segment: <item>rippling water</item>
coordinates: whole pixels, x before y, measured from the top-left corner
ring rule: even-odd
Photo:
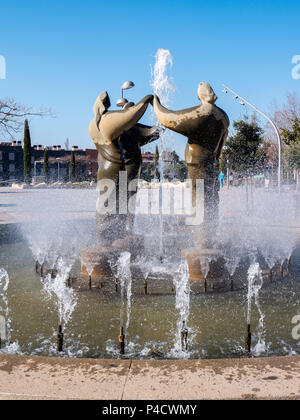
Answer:
[[[19,343],[17,347],[12,346],[11,352],[18,351],[25,354],[48,355],[56,355],[56,337],[58,322],[58,314],[55,300],[46,299],[42,292],[43,286],[35,270],[30,249],[26,243],[17,243],[0,247],[0,266],[7,270],[10,280],[7,296],[10,310],[11,324],[11,341]],[[247,287],[235,292],[196,295],[191,293],[188,324],[189,330],[189,358],[240,357],[243,346],[247,320]],[[126,356],[130,358],[174,358],[179,356],[173,351],[178,331],[178,311],[171,281],[167,282],[162,274],[161,278],[162,288],[159,284],[159,275],[156,271],[155,279],[150,275],[148,279],[149,296],[143,296],[143,278],[134,278],[132,286],[131,321],[127,332]],[[120,320],[120,295],[115,292],[113,278],[101,288],[89,291],[86,283],[74,283],[77,301],[77,305],[65,330],[65,355],[77,357],[101,357],[105,358],[118,357],[118,339]],[[294,279],[288,277],[271,283],[266,282],[260,292],[260,308],[264,315],[264,334],[265,346],[255,354],[265,356],[300,354],[299,343],[292,338],[292,318],[300,312],[300,278]],[[253,304],[252,317],[253,347],[257,344],[259,337],[259,322],[260,314]],[[169,294],[159,294],[162,290]],[[76,264],[74,270],[80,268]]]

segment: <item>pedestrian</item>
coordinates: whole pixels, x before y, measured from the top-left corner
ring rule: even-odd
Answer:
[[[219,177],[220,187],[223,188],[224,186],[224,180],[225,176],[223,172],[221,171],[220,175],[219,173]]]

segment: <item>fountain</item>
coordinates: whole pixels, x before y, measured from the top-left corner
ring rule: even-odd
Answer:
[[[0,246],[0,279],[0,331],[2,343],[19,342],[18,351],[25,353],[82,357],[105,357],[160,358],[241,357],[246,355],[281,355],[299,352],[297,343],[292,337],[292,319],[298,313],[300,285],[299,281],[299,242],[298,217],[288,191],[284,193],[286,205],[282,206],[277,191],[267,193],[254,188],[251,195],[252,211],[248,211],[244,186],[218,192],[217,162],[227,135],[229,123],[227,114],[215,105],[217,97],[209,83],[201,82],[197,89],[201,105],[179,111],[168,110],[174,86],[170,73],[172,58],[168,50],[159,49],[155,57],[151,85],[154,92],[135,104],[123,98],[118,103],[123,109],[111,110],[108,92],[102,92],[96,99],[90,133],[99,154],[98,190],[46,190],[33,191],[11,198],[21,201],[22,220],[20,224],[23,241]],[[172,130],[187,137],[186,158],[190,179],[182,184],[165,180]],[[141,183],[138,177],[141,165],[141,147],[160,138],[159,182]],[[159,121],[148,126],[138,122],[151,105]],[[135,85],[128,81],[124,89]]]
[[[1,318],[1,324],[0,339],[1,347],[3,343],[7,341],[8,344],[10,341],[10,328],[9,311],[9,307],[7,295],[7,292],[9,284],[9,278],[7,273],[2,267],[0,270],[0,313],[2,313]]]
[[[188,350],[188,331],[187,324],[189,315],[190,305],[190,292],[189,275],[187,263],[183,262],[180,266],[174,277],[174,283],[176,294],[176,307],[179,311],[179,317],[177,325],[177,330],[175,346],[175,352],[183,352]]]
[[[197,218],[195,219],[194,226],[189,228],[190,233],[194,240],[195,247],[182,251],[182,257],[187,259],[190,269],[191,279],[202,280],[206,284],[206,278],[203,273],[201,260],[219,259],[220,251],[213,246],[216,241],[219,201],[216,162],[219,158],[228,133],[229,120],[224,111],[214,105],[217,98],[209,83],[201,82],[198,87],[198,97],[201,102],[200,106],[178,111],[171,111],[161,105],[159,98],[155,95],[154,102],[154,110],[161,123],[166,127],[188,137],[185,155],[189,176],[192,181],[192,190],[193,204],[196,209]],[[220,268],[214,272],[214,282],[218,277],[218,271],[224,271],[219,263]],[[198,215],[199,211],[203,214]]]
[[[252,301],[253,297],[260,316],[258,327],[258,343],[256,344],[255,351],[256,353],[260,354],[261,351],[265,349],[265,344],[262,339],[264,323],[264,315],[259,304],[259,292],[263,286],[263,282],[262,271],[258,263],[252,263],[248,271],[248,289],[247,300],[248,304],[247,313],[247,348],[246,350],[249,354],[251,350],[251,319]]]

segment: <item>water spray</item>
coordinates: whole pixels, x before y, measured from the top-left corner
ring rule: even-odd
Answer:
[[[182,325],[181,334],[181,345],[182,351],[187,351],[188,349],[188,330],[186,326],[186,321],[183,321]]]
[[[233,277],[231,276],[230,275],[229,280],[230,291],[233,291],[234,289]]]
[[[178,271],[175,273],[174,280],[174,284],[176,291],[176,309],[178,309],[180,313],[180,316],[177,323],[176,341],[175,346],[175,351],[180,353],[180,349],[182,352],[183,350],[187,351],[187,346],[188,330],[186,326],[187,321],[189,316],[190,306],[190,289],[189,274],[188,265],[186,260],[180,264]]]
[[[287,266],[287,271],[290,276],[291,272],[291,257],[287,259],[287,264],[286,262]]]
[[[168,106],[170,102],[170,94],[175,92],[175,87],[172,82],[172,78],[170,76],[170,70],[172,69],[173,59],[169,50],[159,48],[156,53],[154,67],[152,73],[152,81],[151,85],[154,91],[154,94],[158,96],[164,106]],[[163,186],[165,167],[164,154],[167,150],[167,147],[169,142],[167,137],[168,135],[159,122],[160,132],[159,154],[158,165],[158,169],[160,178],[159,199],[159,212],[160,234],[160,258],[163,263],[163,228],[164,230],[162,209],[163,203]]]
[[[261,309],[259,299],[259,293],[263,285],[263,274],[261,269],[258,263],[253,263],[250,267],[248,271],[248,293],[247,298],[248,302],[247,323],[247,332],[245,338],[245,350],[248,355],[250,355],[251,349],[251,337],[252,339],[251,330],[251,309],[252,299],[254,299],[255,304],[259,313],[258,334],[258,341],[255,347],[254,351],[259,354],[265,349],[264,334],[264,315]]]
[[[4,316],[0,316],[0,323],[1,321],[0,327],[2,327],[0,330],[0,349],[1,347],[1,341],[6,339],[7,344],[10,345],[11,334],[11,330],[10,328],[11,324],[9,304],[8,297],[8,289],[10,280],[7,271],[0,267],[0,311],[3,312]]]

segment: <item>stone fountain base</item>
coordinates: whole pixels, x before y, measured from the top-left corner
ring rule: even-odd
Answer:
[[[195,247],[188,249],[182,251],[181,257],[187,260],[188,265],[189,269],[189,278],[191,283],[195,286],[195,283],[200,283],[203,287],[218,288],[224,286],[224,281],[227,281],[228,277],[227,271],[225,267],[225,262],[222,256],[222,252],[217,249],[208,249]],[[209,264],[208,273],[205,273],[205,266],[206,260]]]
[[[83,250],[80,255],[81,257],[81,272],[86,275],[91,275],[98,277],[105,277],[113,275],[110,264],[110,260],[116,260],[119,256],[121,252],[130,252],[132,258],[136,258],[140,254],[143,252],[143,242],[141,237],[128,235],[125,238],[119,239],[113,242],[112,246],[108,247],[100,247],[97,249]]]
[[[112,248],[101,248],[95,249],[85,250],[81,251],[81,272],[86,275],[91,275],[99,277],[112,276],[112,271],[110,266],[109,261],[114,258],[116,254],[116,250]]]

